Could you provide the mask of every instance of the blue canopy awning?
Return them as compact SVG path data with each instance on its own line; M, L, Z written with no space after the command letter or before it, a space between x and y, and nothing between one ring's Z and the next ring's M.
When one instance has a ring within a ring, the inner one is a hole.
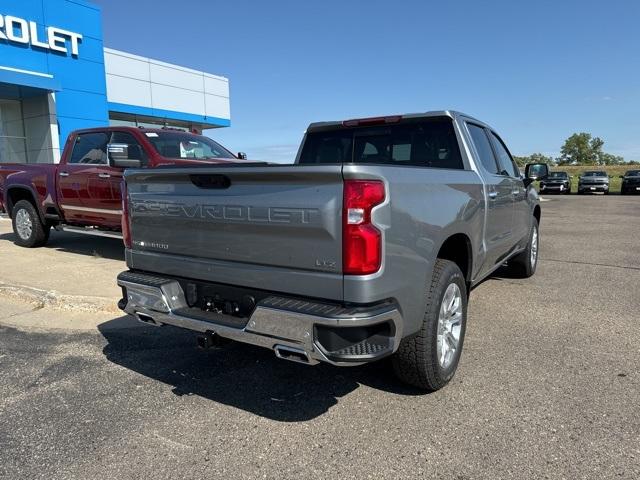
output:
M4 89L15 90L19 96L27 96L19 94L33 94L35 89L39 93L61 91L61 84L50 74L25 70L17 68L4 66L0 66L0 84L4 84Z

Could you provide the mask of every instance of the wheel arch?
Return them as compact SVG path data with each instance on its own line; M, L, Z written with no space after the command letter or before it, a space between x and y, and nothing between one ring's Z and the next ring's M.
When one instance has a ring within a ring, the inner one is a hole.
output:
M44 219L42 211L37 202L37 195L31 187L22 185L18 186L8 186L6 193L6 201L5 205L7 214L13 219L13 209L16 203L22 200L26 200L33 204L42 222L44 223Z
M539 226L541 219L541 210L540 205L535 205L535 206L533 210L533 215L536 219Z
M455 233L446 238L438 251L437 258L451 261L459 267L463 274L468 291L471 283L473 262L473 252L470 238L464 233Z

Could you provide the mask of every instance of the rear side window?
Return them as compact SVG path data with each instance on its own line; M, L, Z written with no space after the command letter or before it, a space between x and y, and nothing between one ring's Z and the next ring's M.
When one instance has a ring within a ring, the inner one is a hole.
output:
M435 119L401 124L360 127L329 131L310 132L307 136L298 161L302 164L326 164L347 163L364 164L407 165L437 168L464 169L456 136L450 119Z
M109 137L106 132L97 132L95 133L89 133L79 134L76 138L71 158L69 163L80 164L108 164L106 150Z
M498 174L499 172L495 157L484 128L473 124L467 124L473 142L481 163L486 171L493 174Z

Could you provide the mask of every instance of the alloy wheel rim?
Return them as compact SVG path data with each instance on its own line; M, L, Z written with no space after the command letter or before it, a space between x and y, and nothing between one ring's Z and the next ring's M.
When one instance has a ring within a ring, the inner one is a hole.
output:
M531 266L535 266L537 261L538 247L538 236L537 227L534 225L532 233L531 254Z
M27 211L21 208L16 215L16 227L18 235L24 240L27 240L31 237L33 229L33 225L30 217Z
M438 322L437 343L437 354L439 365L443 368L448 368L452 363L459 348L462 320L462 296L459 286L455 283L451 283L447 288L443 296L439 312Z

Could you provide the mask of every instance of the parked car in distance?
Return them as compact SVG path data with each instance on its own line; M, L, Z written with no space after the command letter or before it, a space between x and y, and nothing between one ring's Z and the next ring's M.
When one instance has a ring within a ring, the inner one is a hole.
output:
M546 193L555 192L565 194L571 194L571 177L566 171L555 171L549 173L545 179L540 181L539 185L541 193Z
M169 165L201 165L205 163L225 163L242 161L229 151L208 137L175 129L152 129L129 127L107 127L79 130L71 133L66 142L59 164L0 164L0 210L4 210L12 219L17 244L24 247L39 247L47 242L51 228L116 237L120 236L122 208L121 187L123 171L127 168L152 168Z
M198 332L197 343L206 348L225 338L270 348L280 358L308 364L326 362L340 366L357 365L390 357L400 380L429 391L443 387L454 375L463 348L469 290L507 262L516 276L533 276L538 262L540 209L538 194L529 184L547 175L547 164L530 164L523 180L504 142L490 126L458 112L434 112L311 124L306 133L294 165L184 167L125 172L126 204L123 226L128 269L117 277L124 294L118 307L151 325L173 325Z
M609 185L610 181L609 177L605 171L584 171L579 178L578 187L578 194L601 192L605 194L609 194Z
M640 170L630 170L625 172L625 175L619 178L622 178L621 189L621 195L640 194Z

